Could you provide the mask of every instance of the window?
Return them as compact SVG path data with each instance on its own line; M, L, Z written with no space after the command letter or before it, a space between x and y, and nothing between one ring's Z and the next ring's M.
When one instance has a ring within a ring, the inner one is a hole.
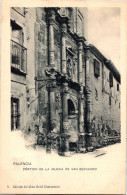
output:
M95 99L98 100L98 92L96 88L95 91Z
M72 115L75 114L75 108L73 103L69 98L68 101L68 115Z
M15 67L14 68L26 73L26 53L27 51L25 47L23 47L24 37L23 31L21 27L14 21L11 21L11 67Z
M95 58L94 61L94 75L97 77L101 76L100 75L100 65L99 60L98 62Z
M19 107L19 99L15 98L11 98L11 129L13 130L18 129L20 124L19 123L20 118Z
M109 105L111 105L111 96L109 96Z
M119 84L117 84L117 91L119 91Z
M113 75L110 71L109 73L109 82L110 88L113 87Z

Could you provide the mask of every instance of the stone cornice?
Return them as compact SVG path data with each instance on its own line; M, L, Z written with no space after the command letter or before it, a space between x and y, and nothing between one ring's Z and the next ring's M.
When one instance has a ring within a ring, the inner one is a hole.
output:
M52 68L47 71L46 72L46 73L50 80L51 78L51 80L54 79L52 80L56 79L57 86L58 85L60 85L64 83L68 83L68 86L78 91L82 90L81 89L81 85L77 82L76 82L64 75L60 72L56 70L53 68Z
M56 12L61 8L56 7L46 7L45 10L46 12L50 10L52 10Z

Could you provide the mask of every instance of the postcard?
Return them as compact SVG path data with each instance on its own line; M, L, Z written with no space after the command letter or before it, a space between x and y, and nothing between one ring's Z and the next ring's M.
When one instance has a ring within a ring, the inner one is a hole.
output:
M72 0L68 1L62 0L57 1L45 0L11 0L13 1L2 0L1 27L1 108L0 149L0 194L126 194L126 84L127 50L127 2L123 1L110 1Z

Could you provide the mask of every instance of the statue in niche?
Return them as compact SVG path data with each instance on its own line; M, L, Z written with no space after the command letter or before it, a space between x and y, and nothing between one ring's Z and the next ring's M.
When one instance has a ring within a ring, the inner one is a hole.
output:
M76 58L73 58L73 74L76 74Z
M69 57L67 60L67 72L69 77L72 77L72 61Z

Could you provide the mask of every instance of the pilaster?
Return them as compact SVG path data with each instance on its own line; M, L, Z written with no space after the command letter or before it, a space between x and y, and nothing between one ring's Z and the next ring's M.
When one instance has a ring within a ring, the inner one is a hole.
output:
M62 24L62 62L61 69L63 74L66 75L67 71L66 62L66 38L67 28L68 18L66 17L62 17L62 22L61 20Z
M81 91L79 93L79 126L78 124L79 128L78 143L78 148L80 152L85 152L85 139L84 124L84 110L83 106L84 98L82 87L81 86Z
M93 138L91 126L91 93L87 88L86 101L86 112L87 126L86 141L86 146L88 151L92 151L93 149L93 140L92 142Z
M62 99L62 105L63 119L63 132L65 133L68 129L68 107L67 100L68 88L68 84L66 83L63 84Z
M82 74L82 69L83 71L82 66L82 57L83 49L83 45L82 41L79 41L78 44L78 81L81 85L83 81Z
M67 83L63 83L62 96L62 133L60 134L61 140L61 154L67 156L69 156L70 155L68 142L68 138L71 137L67 134L68 126L68 106L67 99L68 89L68 85Z
M90 85L90 55L89 51L86 51L86 78L85 76L86 79L85 84L87 89L90 90L91 86Z
M48 43L49 41L48 47L49 61L49 66L53 67L54 68L55 68L54 57L54 30L55 16L55 12L54 8L47 8L47 13L48 27Z
M48 85L49 99L49 132L51 132L52 131L54 127L54 123L56 119L55 110L55 97L56 83L55 79L52 79L48 81Z

